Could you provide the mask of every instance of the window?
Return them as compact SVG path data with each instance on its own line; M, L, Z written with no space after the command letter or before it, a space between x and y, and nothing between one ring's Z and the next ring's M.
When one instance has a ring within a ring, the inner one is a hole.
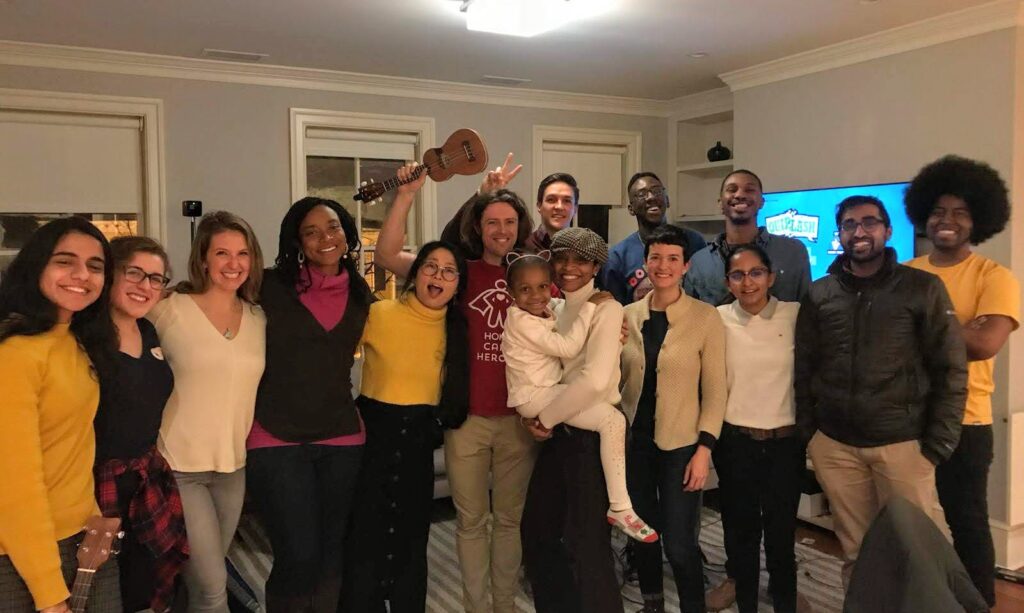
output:
M381 182L394 177L398 169L405 163L419 158L426 138L433 139L433 121L429 119L392 118L372 115L293 110L293 200L309 195L336 200L355 218L363 247L362 271L372 289L382 297L395 297L397 281L389 272L374 264L374 252L380 230L394 200L395 192L387 192L379 203L369 204L356 201L352 198L362 183L372 181ZM410 216L406 232L406 250L413 251L435 235L433 186L428 182L421 192Z
M49 220L66 215L78 215L93 221L109 239L118 235L143 233L162 239L162 175L159 163L159 133L161 105L157 100L0 89L0 270L4 269L35 230Z

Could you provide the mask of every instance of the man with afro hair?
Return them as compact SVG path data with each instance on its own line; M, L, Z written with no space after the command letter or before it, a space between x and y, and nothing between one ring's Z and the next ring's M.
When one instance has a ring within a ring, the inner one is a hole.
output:
M992 405L994 358L1019 323L1020 289L1018 282L1008 269L972 251L971 246L978 245L1003 230L1009 218L1010 207L1006 185L995 170L985 163L950 155L923 167L905 193L906 214L917 229L924 231L934 248L930 254L913 259L907 265L936 274L944 282L962 326L968 357L968 397L960 441L952 456L936 468L936 485L957 552L974 583L990 606L995 604L994 579L994 549L988 522L987 477L993 454Z

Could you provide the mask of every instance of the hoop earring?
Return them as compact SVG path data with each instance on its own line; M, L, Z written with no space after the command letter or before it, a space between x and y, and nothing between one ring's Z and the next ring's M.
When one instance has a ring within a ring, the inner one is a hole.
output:
M300 250L298 253L297 258L298 263L300 267L302 266L306 258L305 257L304 252Z

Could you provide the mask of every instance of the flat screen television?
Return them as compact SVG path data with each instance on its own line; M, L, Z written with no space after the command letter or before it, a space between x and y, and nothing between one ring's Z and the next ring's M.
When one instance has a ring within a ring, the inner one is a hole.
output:
M764 205L758 214L758 223L772 233L797 238L807 247L810 260L812 281L824 276L836 256L842 253L838 230L835 223L835 210L839 202L852 195L869 195L881 199L891 218L893 233L888 245L896 249L898 261L903 262L914 257L914 229L904 212L903 196L908 183L883 184L828 188L770 193L764 194Z

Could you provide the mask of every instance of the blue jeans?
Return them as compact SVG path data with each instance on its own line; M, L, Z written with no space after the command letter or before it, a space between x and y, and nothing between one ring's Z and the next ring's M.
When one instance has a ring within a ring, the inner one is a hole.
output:
M696 451L696 444L669 451L659 450L650 437L634 432L627 457L627 486L637 514L659 531L660 540L654 543L634 543L641 591L645 596L659 594L663 592L661 563L663 546L678 589L682 613L702 613L704 609L703 566L698 542L702 491L690 492L683 491L683 478L686 467Z

